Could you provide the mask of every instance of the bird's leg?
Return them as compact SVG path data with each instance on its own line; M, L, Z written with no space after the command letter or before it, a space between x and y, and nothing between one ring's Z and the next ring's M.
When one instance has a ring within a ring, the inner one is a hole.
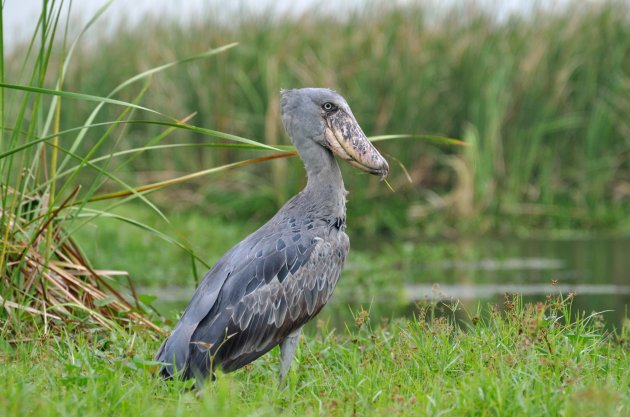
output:
M279 386L280 389L283 389L285 385L284 382L286 376L290 368L295 352L298 343L302 328L300 327L289 335L280 345L281 355L280 377Z

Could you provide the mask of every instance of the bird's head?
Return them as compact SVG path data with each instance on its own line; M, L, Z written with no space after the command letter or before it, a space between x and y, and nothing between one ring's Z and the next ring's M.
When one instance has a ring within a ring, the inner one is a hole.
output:
M387 162L369 141L356 120L348 104L342 96L331 90L323 88L302 88L302 89L281 90L282 119L286 130L296 146L300 140L310 140L328 149L341 158L357 168L374 175L378 175L382 178L387 176L389 169Z

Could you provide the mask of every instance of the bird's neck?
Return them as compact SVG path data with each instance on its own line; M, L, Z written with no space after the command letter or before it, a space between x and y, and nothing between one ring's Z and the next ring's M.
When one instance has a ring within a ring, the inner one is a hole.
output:
M343 181L339 167L331 151L312 142L307 145L309 149L299 151L304 162L308 177L307 184L303 192L308 195L310 201L315 203L314 208L318 211L321 216L325 217L345 219L345 198L347 191L345 190Z

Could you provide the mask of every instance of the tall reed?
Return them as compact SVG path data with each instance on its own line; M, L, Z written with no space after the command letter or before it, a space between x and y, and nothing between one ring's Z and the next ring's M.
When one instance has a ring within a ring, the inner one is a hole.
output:
M231 144L207 143L211 147L277 150L250 140L188 124L189 116L177 118L144 106L144 97L150 89L151 77L159 72L215 56L234 46L226 45L138 72L99 95L75 92L66 77L73 66L81 39L107 7L103 7L72 43L67 37L68 29L58 25L65 10L63 1L43 1L38 26L28 46L19 57L8 62L0 58L0 179L0 282L0 334L19 332L22 328L48 330L52 325L70 322L77 324L111 328L138 325L159 329L147 316L148 308L126 272L95 268L74 240L74 232L98 217L105 217L125 221L182 247L196 263L196 255L186 244L130 218L114 213L113 208L135 198L149 207L167 223L169 219L145 196L149 192L191 179L227 169L275 158L291 156L292 152L282 152L189 173L185 176L148 184L129 182L119 170L142 154L168 151L175 148L160 142L175 131L191 132L205 138L219 138ZM130 146L126 138L134 128L144 129L141 125L152 126L155 133ZM5 72L6 65L19 63L19 71ZM195 143L181 142L176 147L195 147ZM0 57L4 57L4 50L0 41Z
M491 218L479 227L483 230L510 228L516 218L529 227L612 227L622 225L630 198L630 126L627 115L630 108L630 31L628 6L617 1L560 14L537 14L496 21L482 13L452 13L437 20L420 5L374 6L339 17L316 11L295 18L264 14L243 15L226 22L209 14L186 24L161 19L115 30L116 36L100 36L97 47L83 47L65 77L68 89L102 95L111 90L126 74L238 40L239 46L225 54L194 66L181 66L166 75L158 75L142 103L182 117L196 111L195 124L273 143L286 143L277 113L278 89L314 85L336 88L346 96L364 129L370 136L386 133L430 133L464 139L473 145L465 149L399 141L382 145L386 153L399 159L414 180L412 185L395 162L392 184L398 192L392 195L388 189L366 176L347 176L348 187L362 202L385 196L388 204L349 206L361 227L384 231L418 223L426 226L437 219L446 222ZM178 171L193 167L197 169L238 159L241 154L183 149L171 154L146 154L131 163L137 172ZM255 168L257 175L246 181L248 187L260 186L261 174L279 202L303 184L302 176L283 175L300 169L296 160L289 169L274 165ZM130 127L125 147L158 133L160 127L143 124ZM74 125L90 110L80 102L75 111L61 116L60 125ZM136 91L128 90L125 97L130 101ZM192 138L200 144L202 136Z

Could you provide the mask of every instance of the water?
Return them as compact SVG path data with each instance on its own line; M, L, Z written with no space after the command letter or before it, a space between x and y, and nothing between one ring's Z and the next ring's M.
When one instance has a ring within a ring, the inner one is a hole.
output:
M526 302L543 301L548 294L575 292L573 311L602 312L608 328L619 327L628 313L627 308L630 304L630 237L570 240L530 239L484 239L408 244L399 250L389 250L385 255L382 248L392 244L380 241L379 247L366 248L374 258L387 257L386 265L379 267L363 266L360 272L352 271L353 266L349 265L332 300L319 317L333 327L341 328L354 321L353 316L362 309L369 310L372 322L388 318L413 315L417 310L416 303L424 301L445 301L444 306L456 304L465 311L457 316L465 318L467 312L474 315L479 305L503 304L505 293L520 293ZM157 294L160 300L158 307L174 312L184 308L192 292L189 288L170 289ZM395 288L401 297L390 297L391 292L379 287L366 291L356 291L356 283L347 277L353 274L369 274L364 280L378 280L378 274L383 275L381 280L403 288Z
M547 295L574 293L573 312L601 312L609 328L619 327L628 314L627 308L630 304L630 236L617 238L563 239L466 239L449 242L430 242L411 244L412 248L401 247L399 259L391 259L391 275L400 274L404 289L403 303L393 303L379 298L377 293L371 300L335 299L325 315L335 322L352 320L348 305L355 311L361 308L370 309L372 317L378 320L385 316L411 315L417 311L417 302L442 300L446 306L456 304L463 310L456 316L462 318L475 314L479 306L485 307L489 304L503 305L506 293L517 293L522 295L525 302L545 301ZM437 246L443 254L433 255L434 260L427 260L422 257L426 249ZM372 248L375 257L379 257L379 249Z

